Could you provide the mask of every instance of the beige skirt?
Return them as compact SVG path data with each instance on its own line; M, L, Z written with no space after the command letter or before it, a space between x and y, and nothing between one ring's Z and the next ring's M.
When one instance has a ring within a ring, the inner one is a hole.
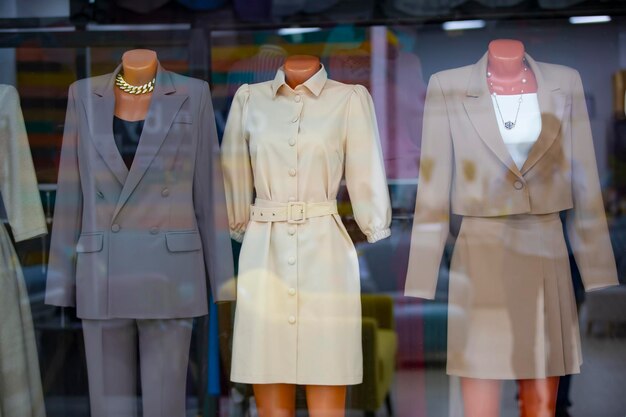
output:
M578 373L582 361L577 314L567 250L559 214L521 215L496 218L464 217L456 243L450 270L447 372L452 375L489 379L530 379Z

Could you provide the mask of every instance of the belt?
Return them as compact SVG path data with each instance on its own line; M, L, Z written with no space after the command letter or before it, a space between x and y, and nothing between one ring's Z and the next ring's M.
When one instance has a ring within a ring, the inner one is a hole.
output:
M310 218L337 214L337 204L336 200L316 203L296 202L280 203L272 201L256 199L255 205L251 205L251 211L250 220L260 222L286 222L292 224L299 224L304 223Z

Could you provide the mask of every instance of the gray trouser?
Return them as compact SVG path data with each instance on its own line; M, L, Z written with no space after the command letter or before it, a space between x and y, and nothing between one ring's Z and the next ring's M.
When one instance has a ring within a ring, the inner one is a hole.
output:
M124 319L111 319L109 320L83 320L83 329L86 352L90 399L91 417L137 417L137 343L139 346L143 415L147 417L185 417L186 379L193 319L144 320Z

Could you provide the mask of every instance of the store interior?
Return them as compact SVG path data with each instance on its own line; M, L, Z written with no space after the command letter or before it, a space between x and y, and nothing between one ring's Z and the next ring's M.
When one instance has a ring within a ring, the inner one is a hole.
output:
M605 206L621 286L604 291L583 294L581 283L575 282L585 363L580 374L571 378L569 415L573 417L617 417L626 414L626 357L626 168L626 116L624 103L626 90L626 3L618 0L445 0L417 1L303 0L294 1L194 0L111 1L97 0L3 0L0 5L0 84L12 85L18 90L46 219L51 226L68 88L76 80L114 71L125 51L140 48L155 50L164 69L209 81L218 132L221 136L235 91L243 84L271 80L286 57L298 54L319 56L332 80L366 86L374 100L392 206L392 238L369 245L356 225L345 186L340 194L339 211L357 248L361 273L363 312L365 381L348 391L348 416L455 417L463 416L459 380L446 374L447 279L453 236L448 241L434 302L403 297L418 176L423 111L429 77L438 71L473 64L482 57L492 39L519 39L533 59L578 69L583 82ZM73 309L48 306L43 303L49 236L15 244L25 277L34 324L48 417L89 416L87 378L80 323ZM235 416L256 415L251 387L228 382L233 304L213 305L208 317L196 318L187 380L188 416ZM507 380L502 393L502 417L517 417L516 384ZM303 393L298 392L299 415L306 415ZM451 235L458 234L459 218L452 217ZM233 241L235 256L241 248Z

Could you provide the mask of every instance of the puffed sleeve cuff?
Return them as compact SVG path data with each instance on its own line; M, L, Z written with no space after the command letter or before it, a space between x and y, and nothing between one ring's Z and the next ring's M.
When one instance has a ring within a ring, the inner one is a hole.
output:
M412 297L430 300L434 300L435 296L435 290L430 291L415 289L410 289L406 288L404 292L404 295L408 297Z
M378 241L386 238L390 236L391 232L390 228L386 228L373 233L366 234L367 239L369 243L374 243Z
M599 290L610 287L619 285L619 281L615 277L614 279L610 279L598 280L592 283L591 283L584 285L585 291L588 292Z
M46 235L48 232L47 227L43 226L44 227L39 227L31 230L21 231L18 233L14 230L12 230L15 242L18 242Z
M231 239L232 239L240 243L242 243L243 239L244 239L245 231L231 231L230 233Z

